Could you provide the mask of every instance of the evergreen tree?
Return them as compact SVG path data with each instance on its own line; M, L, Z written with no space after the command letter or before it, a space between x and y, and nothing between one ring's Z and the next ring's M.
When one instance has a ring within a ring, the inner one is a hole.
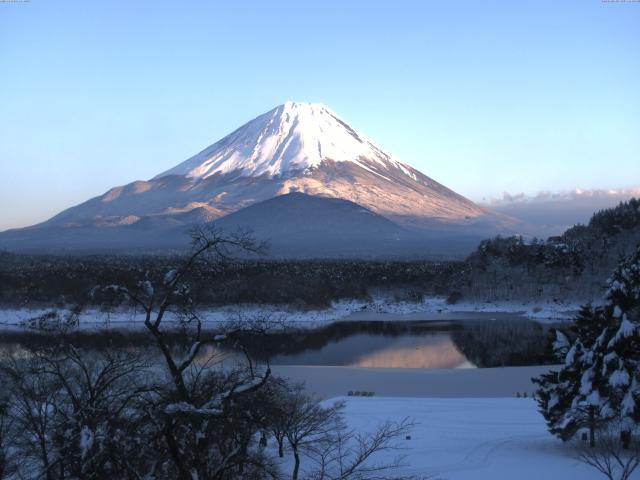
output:
M554 352L564 362L559 371L546 373L532 380L538 385L537 398L540 410L546 420L550 432L564 440L570 439L581 428L589 428L591 445L595 445L595 431L598 426L615 420L630 426L620 434L624 443L628 443L632 423L640 423L640 286L640 246L633 256L620 264L610 278L606 305L602 307L585 306L580 310L567 334L557 331Z
M622 441L628 446L630 438L628 433L634 424L640 423L640 246L632 257L621 263L618 269L611 275L607 296L609 307L615 320L613 327L608 330L604 357L603 374L607 379L607 403L603 406L607 414L620 420L623 427L628 426L622 433Z
M590 432L590 443L595 443L595 428L600 420L598 405L600 401L599 392L593 390L594 380L593 351L577 337L571 344L567 335L557 331L553 350L564 363L558 371L552 371L532 380L540 386L536 393L540 410L546 420L550 432L565 441L571 439L580 428L588 428ZM583 323L588 325L589 319L593 320L598 317L598 311L589 307L585 307L579 313L580 323L573 324L576 329Z
M606 380L604 387L606 391L606 401L602 406L602 414L610 418L618 419L624 430L621 434L623 440L627 445L630 439L628 432L632 430L632 425L640 423L640 323L635 319L628 318L624 313L617 323L617 328L611 328L606 331L610 334L607 337L602 369L603 376Z
M609 287L607 293L607 299L612 306L617 309L615 314L619 315L626 314L632 316L636 321L640 312L640 246L638 246L635 253L629 258L621 263L618 268L614 271L609 280Z

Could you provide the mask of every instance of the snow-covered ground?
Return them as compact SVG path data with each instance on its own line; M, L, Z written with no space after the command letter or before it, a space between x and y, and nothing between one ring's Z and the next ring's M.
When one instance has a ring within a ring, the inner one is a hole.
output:
M438 321L500 318L517 316L534 319L538 321L560 321L570 319L580 304L545 301L535 302L461 302L449 306L443 297L428 298L421 302L400 302L379 298L372 301L346 300L335 302L330 308L322 310L302 310L270 305L238 305L203 311L202 316L207 327L213 328L222 323L237 319L239 315L249 318L268 313L273 320L285 320L288 324L307 327L317 327L336 321L378 320L383 321L406 320L419 320ZM141 311L121 310L107 312L89 308L80 315L80 328L85 329L120 328L126 329L142 328L144 316ZM51 310L43 308L33 309L0 309L0 328L16 328L28 320ZM166 319L167 323L178 321L175 316L167 315ZM61 315L68 313L65 309L58 309Z
M533 399L513 398L387 398L337 397L346 401L346 418L350 427L362 431L366 431L387 420L399 421L407 417L418 424L412 429L410 441L403 438L398 442L405 451L384 453L391 459L399 453L407 456L406 461L409 465L403 468L401 473L422 476L432 474L437 478L451 480L561 480L595 480L603 478L600 473L574 459L568 446L549 434ZM640 478L640 470L632 478Z

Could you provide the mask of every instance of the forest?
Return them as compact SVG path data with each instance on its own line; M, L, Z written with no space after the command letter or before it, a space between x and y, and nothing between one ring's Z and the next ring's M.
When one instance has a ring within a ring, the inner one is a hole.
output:
M420 302L427 296L445 296L452 304L462 299L477 301L552 299L570 299L586 302L600 297L608 275L621 259L631 254L640 240L640 200L632 199L613 208L595 213L587 225L577 225L560 236L544 240L519 236L497 237L483 241L465 260L441 262L428 261L342 260L270 260L263 255L252 259L226 259L222 262L197 264L191 273L193 293L200 305L211 307L239 304L263 304L288 305L302 309L326 308L334 301L344 299L369 299L380 294L392 297L394 301ZM181 260L180 255L105 255L83 256L21 255L0 251L0 305L7 307L62 307L71 305L104 304L105 299L94 294L97 285L126 284L143 277L157 279Z

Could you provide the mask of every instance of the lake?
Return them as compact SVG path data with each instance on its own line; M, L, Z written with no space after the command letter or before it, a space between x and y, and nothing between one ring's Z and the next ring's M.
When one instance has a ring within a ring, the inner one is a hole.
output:
M550 362L545 350L547 343L547 327L522 318L506 319L451 321L353 321L337 322L314 329L290 327L272 331L268 334L242 334L234 340L212 344L201 352L202 361L215 355L230 358L244 355L244 351L237 348L237 340L252 357L272 365L331 366L366 368L429 369L458 369L463 368L536 365ZM101 330L97 331L73 331L58 341L71 341L76 345L87 349L116 347L155 350L152 338L146 331ZM0 332L0 348L9 349L29 344L46 345L52 341L49 333L25 330ZM178 355L189 347L190 343L178 329L166 333ZM204 333L203 338L211 338L216 332L212 330Z
M531 377L547 371L554 358L547 357L548 327L522 318L455 321L350 321L333 323L316 329L288 328L265 335L245 335L241 341L251 356L271 365L275 374L305 383L308 389L325 398L354 391L365 391L388 396L511 396L519 392L532 392ZM148 333L144 331L79 331L68 334L68 340L85 349L122 348L144 350L155 356L157 351ZM52 342L52 336L40 331L0 331L0 350L18 352L26 345L44 346ZM199 362L213 358L224 359L223 363L234 363L244 355L231 341L209 345L201 351ZM177 330L167 334L178 357L187 351L189 344ZM212 338L214 331L209 331L203 336Z
M264 336L244 336L242 343L253 357L274 365L329 366L368 368L451 369L485 367L537 365L549 362L547 347L548 328L524 318L466 321L396 321L392 322L374 321L358 321L338 322L315 329L301 329L277 332ZM207 355L230 354L234 344L221 344L209 348Z

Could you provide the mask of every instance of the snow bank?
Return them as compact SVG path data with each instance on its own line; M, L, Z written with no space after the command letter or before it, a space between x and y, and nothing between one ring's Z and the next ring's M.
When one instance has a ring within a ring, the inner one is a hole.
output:
M447 304L444 298L428 298L421 302L396 302L379 298L372 301L346 300L335 302L330 308L322 310L303 310L271 305L239 305L207 310L200 312L206 328L213 328L241 316L249 318L267 313L274 320L284 320L290 325L305 327L317 327L337 321L392 321L413 320L442 321L523 317L540 321L561 321L570 319L579 308L579 304L548 302L512 303L480 303L464 302L451 305ZM144 314L140 311L128 310L104 311L89 309L80 314L80 329L101 329L106 328L129 329L143 328ZM11 329L17 328L29 319L44 314L52 309L0 309L0 328ZM169 314L165 318L166 324L177 324L179 320L177 316ZM66 315L68 310L60 309L59 314Z

